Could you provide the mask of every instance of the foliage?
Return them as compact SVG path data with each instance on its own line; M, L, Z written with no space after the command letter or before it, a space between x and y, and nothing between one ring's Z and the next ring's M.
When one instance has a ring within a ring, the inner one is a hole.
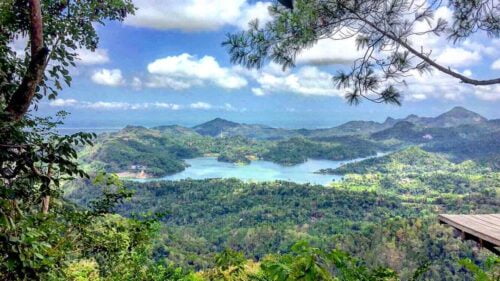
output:
M486 85L500 83L500 79L482 80L473 79L436 62L431 55L433 51L411 43L421 40L427 36L448 36L456 41L463 40L475 33L482 31L495 38L500 37L500 10L490 0L470 1L450 1L448 7L453 12L453 22L449 23L441 18L434 18L436 11L446 5L441 1L430 1L422 2L407 0L386 1L382 0L358 1L328 0L294 0L292 10L275 3L269 10L273 20L263 26L257 21L250 22L248 30L228 35L223 45L227 47L232 62L251 68L259 68L269 61L279 64L285 69L294 66L297 56L303 51L323 39L345 40L355 37L357 48L363 53L353 63L350 71L340 71L332 77L338 88L345 91L347 101L352 104L357 104L364 98L377 103L390 103L400 105L402 96L396 86L403 84L407 75L429 72L433 70L437 70L461 80L461 82L477 85Z
M367 173L374 173L374 172L387 174L401 172L410 173L415 172L443 170L449 170L453 168L453 164L443 157L425 151L418 147L410 147L384 156L368 159L361 161L346 164L338 168L320 171L326 173L333 173L337 174L356 173L360 174Z
M500 279L500 258L496 256L495 257L491 257L486 260L485 264L485 268L483 269L475 264L474 262L469 259L462 259L460 262L461 265L474 274L475 281L492 281Z
M261 262L256 264L251 261L245 260L240 253L228 249L218 254L216 260L224 260L223 264L216 263L217 267L201 273L203 280L211 281L214 280L239 280L243 281L250 280L273 280L277 281L314 280L337 280L348 281L369 280L373 281L380 280L397 280L397 275L391 270L384 268L380 268L373 270L366 267L359 261L351 257L345 252L338 250L334 250L327 252L311 246L306 241L300 241L291 246L290 254L276 254L266 256Z
M43 2L42 8L43 22L43 37L45 45L50 51L44 66L47 70L37 90L34 103L46 96L50 99L55 99L58 93L62 89L64 84L70 87L72 80L70 69L75 66L78 60L77 50L84 49L94 51L97 47L99 40L95 27L98 23L102 25L107 21L121 21L135 9L130 0L104 1L91 0L79 1L70 1L50 0ZM4 100L8 101L19 84L29 61L30 54L26 45L26 52L22 54L15 53L9 43L16 39L20 39L30 34L30 25L31 21L27 0L7 0L0 3L0 27L0 54L1 60L5 61L0 72L0 81L6 81L0 84L0 92Z
M126 183L136 192L133 201L127 202L116 210L121 214L130 215L136 210L152 212L169 212L161 222L166 226L156 244L156 255L179 265L191 265L194 269L215 270L215 264L210 262L214 252L229 248L241 251L248 257L261 261L270 253L287 253L296 240L305 240L315 247L342 249L359 257L371 268L384 267L394 268L406 281L425 261L433 261L426 275L430 280L438 279L462 280L463 274L456 260L467 257L479 263L483 256L473 252L471 245L453 237L451 229L439 225L434 214L438 212L479 213L498 212L499 175L470 170L458 170L446 178L465 181L457 187L439 179L427 182L428 174L416 172L427 167L418 165L413 168L417 176L412 183L401 179L410 178L411 174L399 171L378 175L351 175L329 188L285 182L247 183L236 180L189 180L170 182ZM81 184L67 196L85 206L92 196L98 196L93 188Z
M263 159L287 165L292 165L302 163L311 158L314 159L342 160L371 156L375 155L376 151L374 147L353 145L327 142L316 142L303 138L293 138L288 140L282 141L271 147L267 153L263 155Z
M77 161L77 147L91 144L96 135L83 133L62 136L56 133L56 128L67 113L60 112L55 119L36 117L24 114L30 105L35 111L37 102L45 96L53 100L64 83L69 86L72 80L69 71L76 63L78 49L96 50L98 41L95 24L111 20L122 20L135 9L129 0L105 1L46 1L8 0L0 2L0 205L0 280L124 280L160 280L186 274L152 259L151 240L159 228L156 220L124 218L118 215L109 215L113 207L132 195L121 184L116 176L99 173L94 184L104 184L102 197L93 199L89 209L81 209L62 197L63 183L78 178L90 178ZM15 52L11 44L13 40L22 39L27 35L31 36L25 50L32 49L21 54ZM37 77L41 72L42 80Z

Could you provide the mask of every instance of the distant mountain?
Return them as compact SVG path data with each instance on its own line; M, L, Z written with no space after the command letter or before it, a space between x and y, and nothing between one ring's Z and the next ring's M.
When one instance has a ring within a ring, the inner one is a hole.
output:
M193 127L193 130L200 134L200 135L216 137L222 137L241 136L252 139L273 140L283 139L302 135L294 130L275 128L263 125L255 124L246 124L238 123L219 118L215 119Z
M243 124L234 122L219 118L207 122L193 127L192 130L202 135L216 137L241 136L252 139L271 140L278 140L301 136L312 138L323 138L339 136L366 135L374 134L375 139L386 139L393 138L415 142L427 141L425 128L452 128L467 125L493 126L498 127L498 122L492 122L478 114L462 107L454 107L453 109L436 117L421 117L413 114L401 119L397 119L389 117L382 123L373 121L350 121L335 127L323 129L301 129L295 130L276 128L263 125L253 124ZM437 130L432 132L431 137L437 135L450 136L444 131L441 133Z
M427 126L432 127L455 127L463 125L472 125L483 124L489 121L484 117L472 111L466 109L462 107L455 107L447 112L440 115L435 118L431 118L427 124Z
M233 128L241 126L241 124L223 119L219 118L217 118L212 120L194 127L193 128L195 131L202 135L217 136L223 134L224 132L229 130Z
M410 115L403 119L395 119L396 122L405 121L424 127L437 128L443 128L456 127L464 125L477 125L485 123L489 121L484 117L472 111L468 110L463 107L457 106L449 111L442 114L436 117L420 117L414 114Z

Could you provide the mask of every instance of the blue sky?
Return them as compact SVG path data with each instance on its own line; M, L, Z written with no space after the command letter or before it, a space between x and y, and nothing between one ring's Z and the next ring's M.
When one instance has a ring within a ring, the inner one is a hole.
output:
M299 56L297 67L286 72L271 64L258 71L250 71L230 64L226 50L220 45L227 33L244 29L247 21L258 15L262 21L269 20L266 2L246 2L242 0L135 0L138 10L136 16L128 18L124 23L112 23L97 27L101 40L96 53L79 50L81 59L77 68L73 70L74 82L71 88L65 89L56 101L42 101L39 107L39 114L46 115L63 109L72 113L66 123L71 127L121 127L128 124L150 126L168 124L193 125L217 117L248 123L260 123L283 127L329 127L351 120L370 120L383 121L387 116L402 117L412 113L424 116L435 116L459 104L490 118L500 118L500 86L474 87L461 84L456 80L436 72L429 76L417 76L409 79L408 87L402 89L406 96L402 107L364 102L356 107L347 105L340 92L330 82L331 74L340 68L347 68L358 53L350 42L324 40ZM500 39L493 40L479 35L454 46L439 38L424 38L426 48L433 49L436 60L468 75L480 78L500 77ZM451 17L448 9L444 8L438 11L437 16L445 18Z

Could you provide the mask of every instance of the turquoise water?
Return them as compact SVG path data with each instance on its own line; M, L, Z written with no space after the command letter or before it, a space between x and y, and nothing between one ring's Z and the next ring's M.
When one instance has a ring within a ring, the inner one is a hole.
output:
M342 176L315 174L315 172L321 169L331 168L335 168L345 163L360 160L343 161L315 160L311 159L304 163L292 166L284 166L267 161L258 160L254 161L247 165L241 165L217 161L215 157L203 157L184 160L191 166L179 173L161 178L151 179L142 179L137 181L173 180L192 179L227 178L237 178L246 181L256 181L260 182L267 181L284 180L299 183L309 183L313 184L326 185L334 181L341 180Z

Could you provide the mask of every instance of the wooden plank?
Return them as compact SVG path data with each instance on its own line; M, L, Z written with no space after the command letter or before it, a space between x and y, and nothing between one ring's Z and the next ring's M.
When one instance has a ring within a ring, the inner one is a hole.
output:
M500 218L494 217L496 216L486 215L472 215L472 217L473 217L480 220L488 223L496 227L500 228Z
M452 215L446 215L442 217L442 221L449 224L458 229L476 237L492 243L496 245L500 245L500 229L497 228L488 223L484 223L483 221L476 219L470 216Z
M500 246L500 214L480 215L451 215L443 214L439 216L439 220L444 223L448 224L453 227L467 234L488 242L496 246Z
M487 234L489 234L494 237L500 237L500 228L496 227L495 225L490 223L487 221L481 220L473 216L455 216L453 217L449 217L449 219L453 220L453 222L460 225L464 227L467 227L476 231L481 232Z

